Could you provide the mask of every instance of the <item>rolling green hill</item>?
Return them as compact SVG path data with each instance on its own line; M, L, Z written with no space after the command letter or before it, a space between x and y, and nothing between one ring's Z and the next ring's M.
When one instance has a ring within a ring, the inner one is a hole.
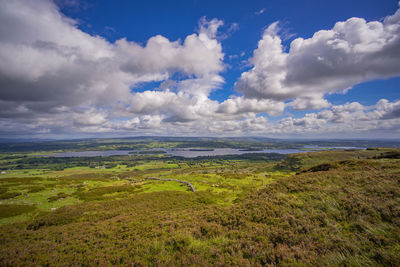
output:
M266 265L277 266L400 266L400 162L398 150L368 150L339 152L329 151L294 155L289 157L297 166L297 174L290 172L292 167L288 159L280 162L263 160L231 159L220 162L213 162L209 159L176 162L174 168L168 168L165 163L153 161L137 165L138 170L114 169L68 169L58 172L35 173L35 177L29 178L14 177L0 178L5 192L20 192L20 195L0 205L0 213L7 217L0 227L0 266L63 265L132 265L139 266L158 265L162 266L187 265L213 266L217 265L256 266ZM192 182L198 190L194 193L178 183L158 181L141 181L140 178L150 176L176 177ZM33 207L22 202L24 198L41 203ZM47 197L41 200L31 197L41 192ZM131 179L138 178L139 182L124 180L127 173ZM10 210L16 210L15 214L9 214ZM22 179L18 185L16 179Z

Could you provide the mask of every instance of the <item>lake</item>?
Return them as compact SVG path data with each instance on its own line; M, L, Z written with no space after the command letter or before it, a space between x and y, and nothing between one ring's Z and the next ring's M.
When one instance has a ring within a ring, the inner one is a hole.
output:
M360 149L366 149L359 147L332 147L304 146L308 150L294 149L273 149L257 150L257 151L229 148L216 148L212 150L197 150L192 148L178 149L174 149L156 148L148 150L145 150L146 152L151 151L165 151L167 155L174 156L178 156L188 158L193 158L201 156L210 156L233 155L239 155L253 153L275 153L284 154L303 153L312 151L331 150L337 150ZM64 152L53 154L47 155L45 156L52 157L94 157L101 156L105 157L109 156L126 155L130 155L130 153L135 153L131 155L141 155L140 152L145 152L142 150L108 150L106 151L86 151L68 152Z

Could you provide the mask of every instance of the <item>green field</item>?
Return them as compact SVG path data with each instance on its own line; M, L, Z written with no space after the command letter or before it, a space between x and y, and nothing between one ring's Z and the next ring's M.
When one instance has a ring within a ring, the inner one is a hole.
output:
M398 149L370 149L363 151L326 151L296 154L278 159L265 154L231 157L215 157L199 159L170 158L163 155L138 155L91 158L41 158L29 153L5 153L0 156L0 165L3 170L0 176L0 265L8 266L33 265L135 265L139 266L158 265L220 265L339 266L400 266L400 153ZM197 192L192 192L187 185L174 181L145 180L151 177L185 181L193 185Z
M236 160L172 160L161 155L156 159L152 156L124 156L101 158L101 162L95 167L64 167L69 164L73 164L71 159L54 159L56 163L47 158L36 158L31 155L27 157L22 157L22 161L18 161L18 156L11 160L7 159L0 159L1 163L9 168L0 177L1 190L0 195L0 201L2 205L9 205L10 210L15 205L28 205L32 207L30 211L19 215L0 218L0 224L26 220L34 217L42 211L53 211L63 206L97 200L112 200L132 197L132 195L152 192L175 191L189 192L188 186L174 181L143 180L152 176L162 179L177 179L191 183L195 188L197 192L205 192L218 202L227 204L231 203L239 196L263 186L278 178L290 175L292 172L275 170L276 161L266 162L262 161ZM14 169L16 160L24 166L35 162L35 169ZM90 165L94 159L77 159L80 165Z

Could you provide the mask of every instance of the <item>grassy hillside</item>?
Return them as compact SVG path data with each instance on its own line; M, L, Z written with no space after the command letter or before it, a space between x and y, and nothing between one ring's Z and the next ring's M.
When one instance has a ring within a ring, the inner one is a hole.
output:
M304 153L292 154L288 156L285 160L277 164L277 169L298 170L304 169L324 163L347 160L358 159L369 159L383 157L387 157L386 154L389 153L393 153L396 155L400 155L400 149L386 148L369 148L365 150L355 150L333 151L320 151L309 153ZM394 156L391 158L399 158L399 156Z
M205 189L195 193L184 190L179 191L168 189L143 192L126 185L116 185L111 189L97 189L91 192L86 190L75 196L81 201L77 204L64 206L54 211L40 212L20 223L0 225L0 264L4 266L33 265L111 265L126 265L133 264L138 266L157 265L219 265L336 266L400 266L400 160L381 151L365 151L365 158L358 154L343 158L337 152L318 152L300 156L302 164L298 175L276 175L271 178L273 165L269 163L234 162L222 169L228 174L223 182L227 186L231 182L239 188L241 183L254 176L270 178L267 182L235 195L232 202L223 201L227 195L220 192ZM215 176L220 167L193 166L193 176L203 175L196 181ZM179 172L189 178L188 169L172 169ZM317 164L309 167L308 161ZM208 172L199 174L203 168ZM22 210L28 207L17 207Z

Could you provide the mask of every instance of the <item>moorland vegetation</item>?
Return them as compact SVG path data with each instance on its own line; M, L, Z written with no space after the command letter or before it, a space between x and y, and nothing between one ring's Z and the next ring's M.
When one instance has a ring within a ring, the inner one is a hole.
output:
M324 151L294 154L287 156L272 154L250 154L189 159L172 157L162 154L83 158L43 158L29 152L14 151L1 154L0 166L4 172L0 176L0 266L75 265L132 265L139 266L158 265L163 266L188 265L217 266L222 265L251 266L400 266L400 149L371 148L366 150L336 151ZM185 184L175 180L189 182L195 189L195 193Z

